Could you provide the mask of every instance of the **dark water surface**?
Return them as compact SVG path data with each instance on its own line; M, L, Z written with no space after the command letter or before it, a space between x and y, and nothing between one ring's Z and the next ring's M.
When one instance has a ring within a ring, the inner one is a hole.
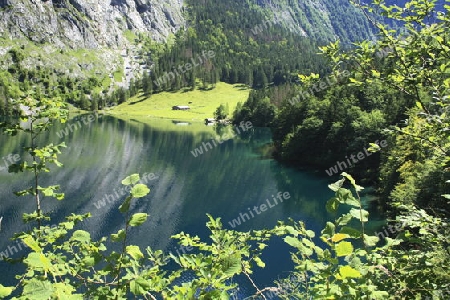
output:
M60 184L67 197L62 201L46 198L43 205L44 211L51 211L51 224L55 224L71 213L82 213L91 212L92 217L76 229L87 229L94 239L116 232L124 226L124 219L117 209L126 196L120 196L121 180L129 174L138 173L154 174L147 183L151 190L149 195L136 201L132 207L132 212L146 212L151 216L141 227L131 229L129 243L175 252L179 248L169 236L183 231L206 239L209 233L205 225L208 213L215 217L221 217L225 228L233 229L229 222L246 213L252 218L236 226L236 230L271 228L280 220L291 218L305 221L307 227L319 233L326 221L333 218L325 211L325 203L333 194L326 186L337 179L312 173L288 168L263 155L262 149L270 142L270 131L266 128L255 129L215 146L210 140L219 137L215 129L201 124L187 124L164 120L153 120L145 124L135 121L125 121L109 117L102 117L87 124L80 123L75 119L64 125L56 125L47 136L41 139L42 144L49 142L58 143L64 141L68 146L59 157L64 166L60 168L52 168L52 172L42 176L41 186ZM14 233L25 230L30 227L22 224L21 217L24 212L31 212L36 208L33 199L13 196L13 192L31 186L31 176L22 174L9 174L4 170L0 169L0 215L3 219L0 234L0 251L16 259L28 251L10 240ZM288 276L287 271L292 269L289 254L290 249L280 241L274 240L263 256L267 268L257 270L254 275L255 282L261 287L268 285L275 279ZM26 136L12 137L0 135L0 168L7 164L9 154L17 154L23 159L29 160L20 147L30 142ZM0 261L0 284L11 284L11 278L20 268ZM247 209L269 201L274 206L252 217ZM210 141L213 148L195 158L190 151ZM271 197L279 192L288 192L291 197L276 205ZM239 298L254 291L249 283L242 279L243 286ZM72 129L67 136L61 136L61 130L67 130L70 124Z

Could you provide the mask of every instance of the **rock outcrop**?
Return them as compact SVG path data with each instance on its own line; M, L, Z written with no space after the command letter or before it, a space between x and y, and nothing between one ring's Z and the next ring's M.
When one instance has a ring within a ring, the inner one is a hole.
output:
M125 35L128 29L135 33L142 32L148 33L153 40L162 41L169 35L185 25L185 21L183 17L183 0L177 0L46 0L0 0L0 36L7 37L12 39L21 38L26 38L36 43L49 43L58 47L81 48L94 49L104 47L116 49L121 48L127 41Z

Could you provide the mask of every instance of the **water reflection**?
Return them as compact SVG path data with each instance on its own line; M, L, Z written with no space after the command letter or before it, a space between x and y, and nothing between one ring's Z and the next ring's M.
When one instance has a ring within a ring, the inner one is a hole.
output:
M40 138L40 144L65 142L67 146L60 158L64 168L52 168L52 173L42 174L41 185L59 184L66 195L66 200L44 199L43 209L49 213L54 224L73 212L82 213L91 212L92 218L82 224L81 228L88 230L94 239L116 232L123 227L124 221L117 208L126 196L121 190L120 181L130 173L155 174L147 183L151 190L148 196L132 203L132 213L145 212L151 216L142 227L133 228L129 242L144 247L148 246L168 252L176 247L170 236L182 231L207 238L206 213L222 218L224 227L232 229L228 222L279 192L289 192L292 197L241 224L236 230L260 229L272 227L280 220L291 218L304 220L309 228L319 231L330 216L323 206L332 193L327 188L330 179L285 167L261 154L261 150L270 142L270 131L266 129L256 129L240 134L195 158L190 152L203 143L223 134L228 128L195 123L154 120L144 123L103 116L65 135L57 134L79 120L73 120L64 125L56 125L47 136ZM13 196L11 192L23 189L31 184L31 175L11 174L0 170L0 217L4 216L0 236L0 252L17 245L8 240L14 233L30 228L21 222L22 213L34 211L35 206L32 200ZM289 248L280 240L275 240L264 256L268 266L254 275L260 285L267 285L290 268ZM24 135L12 138L1 135L0 159L11 154L18 154L25 159L29 159L20 147L29 144L29 137ZM16 271L1 261L0 268L3 284L9 284L7 278Z

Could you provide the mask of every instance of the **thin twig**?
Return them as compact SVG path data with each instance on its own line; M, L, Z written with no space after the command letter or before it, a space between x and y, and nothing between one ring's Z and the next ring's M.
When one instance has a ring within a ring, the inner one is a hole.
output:
M247 277L253 286L257 291L257 295L260 294L263 298L267 300L264 294L262 294L262 292L256 285L247 272L245 271L244 266L245 265L242 265L243 269L243 272Z

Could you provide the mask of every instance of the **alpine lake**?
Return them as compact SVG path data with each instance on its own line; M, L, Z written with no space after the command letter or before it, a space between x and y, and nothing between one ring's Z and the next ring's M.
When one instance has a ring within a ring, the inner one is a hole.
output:
M130 229L128 244L139 245L143 251L147 246L176 254L189 253L190 249L181 247L171 236L183 231L209 242L209 231L205 225L208 220L206 213L221 219L224 228L245 231L274 227L278 221L303 220L307 228L315 231L317 237L327 221L334 220L336 216L326 212L325 203L334 195L327 185L338 180L338 176L330 177L323 171L300 170L282 165L270 156L271 133L269 128L254 128L231 135L231 127L208 126L200 122L185 122L161 119L149 119L144 122L131 119L125 120L109 116L91 116L90 122L81 122L80 115L63 124L55 124L50 131L39 137L39 145L66 143L67 148L63 148L58 160L64 164L61 168L51 166L51 172L41 174L40 186L59 184L66 197L61 201L51 198L44 198L42 208L51 218L50 224L56 224L72 213L82 214L90 212L92 216L74 228L90 231L92 239L96 240L103 236L108 236L124 227L124 216L117 210L127 194L120 182L128 175L139 173L151 191L147 196L133 201L130 213L144 212L150 214L148 219L143 225ZM37 206L31 197L17 197L12 193L32 186L32 174L7 172L7 166L14 161L31 160L21 147L30 144L29 135L10 136L0 134L0 218L2 217L0 236L0 252L4 256L18 258L27 254L28 248L11 239L15 233L30 229L32 225L23 223L21 214L33 212ZM288 277L293 267L289 252L294 250L280 239L274 238L265 250L262 258L266 264L265 268L255 268L252 278L259 287L272 286L274 280ZM0 261L0 282L4 285L13 284L14 275L24 271L23 266ZM371 213L371 222L366 226L374 231L385 222L371 205L373 198L368 192L362 199L364 205ZM251 283L243 276L236 279L241 289L233 291L235 299L242 299L255 293ZM203 154L192 152L208 143L212 146L203 147ZM215 143L227 134L228 139Z

